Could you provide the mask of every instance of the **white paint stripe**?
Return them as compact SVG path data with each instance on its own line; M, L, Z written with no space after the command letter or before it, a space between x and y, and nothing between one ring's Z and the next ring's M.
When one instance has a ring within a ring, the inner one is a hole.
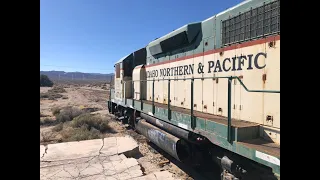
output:
M273 156L257 151L256 152L256 157L266 161L277 165L280 166L280 160L277 158Z
M188 126L184 124L180 123L178 123L178 126L185 129L188 129Z

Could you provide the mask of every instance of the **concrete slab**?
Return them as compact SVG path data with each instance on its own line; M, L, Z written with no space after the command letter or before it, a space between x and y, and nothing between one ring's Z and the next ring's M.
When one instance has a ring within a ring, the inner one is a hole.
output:
M132 179L143 175L141 168L136 159L132 158L127 158L122 155L114 155L109 157L105 156L99 157L101 156L94 157L84 162L80 162L76 159L64 164L43 166L40 170L40 179L73 179L77 178L82 179Z
M40 145L40 157L41 159L44 155L46 147L44 145Z
M105 138L104 141L104 145L100 151L101 154L109 156L110 155L123 153L124 154L128 157L130 157L134 156L134 154L139 152L139 148L137 142L130 136L126 136L124 137L117 137Z
M168 179L172 178L172 174L168 172L158 172L150 175L144 176L140 166L136 159L127 157L122 153L130 153L139 147L133 138L127 136L125 137L112 137L103 139L64 143L54 144L48 144L47 153L44 154L45 150L45 146L40 146L40 179L55 179L53 180L62 179L74 179L97 180L101 179L114 180L125 180L129 179L142 180L153 180Z
M75 159L96 156L100 155L107 156L124 153L125 155L134 153L138 151L138 144L133 138L129 136L123 137L110 137L110 138L90 140L78 142L72 142L53 144L48 145L47 153L45 155L42 159L44 161L60 161L70 159ZM40 154L43 150L43 147L40 145Z
M54 144L50 144L46 147L48 147L47 152L43 158L41 158L45 161L56 161L69 159L73 159L87 157L95 156L99 155L99 151L103 145L103 141L101 139L98 139L94 140L90 140L78 142L70 142Z

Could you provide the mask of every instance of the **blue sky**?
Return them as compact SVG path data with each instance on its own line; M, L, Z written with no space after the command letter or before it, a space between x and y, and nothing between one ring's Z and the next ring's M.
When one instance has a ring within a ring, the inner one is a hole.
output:
M202 21L214 15L243 1L244 0L138 0L40 0L40 70L61 70L69 72L77 71L84 72L109 73L114 72L113 64L122 57L132 52L145 46L151 41L166 34L171 31L191 22Z

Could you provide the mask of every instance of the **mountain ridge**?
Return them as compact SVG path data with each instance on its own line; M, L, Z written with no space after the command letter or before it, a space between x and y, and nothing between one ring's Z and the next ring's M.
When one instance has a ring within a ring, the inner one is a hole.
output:
M74 72L57 71L51 70L53 71L40 71L40 74L47 75L50 79L55 80L76 80L107 80L109 81L114 75L114 73L102 74L104 73L92 73Z

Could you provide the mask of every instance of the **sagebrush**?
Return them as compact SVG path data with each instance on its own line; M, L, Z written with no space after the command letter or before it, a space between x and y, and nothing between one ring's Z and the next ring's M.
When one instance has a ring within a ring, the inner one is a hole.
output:
M85 113L85 112L76 107L66 107L62 109L58 112L60 113L55 114L56 118L57 121L60 122L65 122L73 120L73 118L74 118L84 113Z
M76 141L94 139L102 138L103 137L103 133L112 129L109 125L109 121L105 118L97 115L93 115L88 113L84 113L68 121L62 122L54 127L52 131L58 132L61 136L61 142ZM65 111L63 111L62 112L62 109L60 114ZM70 113L72 111L66 111Z
M62 95L62 94L59 93L65 93L66 91L63 87L59 86L54 86L53 88L48 90L48 92L44 93L40 93L40 99L48 98L50 100L54 100L59 98L63 98L67 97Z

